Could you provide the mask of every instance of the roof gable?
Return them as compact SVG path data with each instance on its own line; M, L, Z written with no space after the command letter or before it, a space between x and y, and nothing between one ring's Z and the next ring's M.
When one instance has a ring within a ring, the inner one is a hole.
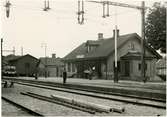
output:
M11 54L3 57L5 61L9 61L17 59L22 56L17 56L13 54Z
M25 54L27 55L17 57L14 59L8 61L17 61L24 58L25 57L29 56L30 57L34 59L39 60L33 56L29 54Z

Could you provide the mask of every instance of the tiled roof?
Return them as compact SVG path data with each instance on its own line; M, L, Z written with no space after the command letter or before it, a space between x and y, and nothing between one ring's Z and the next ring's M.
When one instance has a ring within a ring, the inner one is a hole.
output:
M42 64L46 65L45 64L49 66L62 66L64 64L61 62L61 58L48 58L48 57L46 59L43 57L40 58L40 60L42 62ZM46 60L46 61L45 61Z
M69 60L86 59L99 58L103 58L107 57L112 53L114 52L114 38L107 38L109 39L105 39L94 41L90 41L90 40L85 43L81 44L80 46L73 50L73 51L63 58L63 60ZM122 45L126 42L131 39L137 38L137 39L141 40L140 36L139 36L135 33L130 33L132 34L128 34L120 36L118 38L117 48L121 47L121 45ZM88 42L93 44L95 43L99 45L97 48L89 52L87 52L87 48L86 46ZM150 47L147 46L149 45L146 45L150 50L151 51L158 57L160 57L160 55L154 50ZM77 57L78 56L80 57Z
M15 55L11 54L4 57L5 62L6 61L9 61L17 59L21 57L22 56L17 56Z
M29 56L37 60L39 60L33 56L29 54L25 54L27 55L19 56L15 56L14 58L9 60L10 61L16 61L27 56Z

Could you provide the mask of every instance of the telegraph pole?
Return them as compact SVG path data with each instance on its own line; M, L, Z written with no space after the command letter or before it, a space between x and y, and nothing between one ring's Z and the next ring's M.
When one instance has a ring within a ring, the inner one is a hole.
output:
M115 36L114 34L115 38L114 36L115 42L114 40L115 44L114 43L115 47L115 59L114 72L114 82L117 83L118 83L118 74L117 61L117 40L118 36L117 31L117 23L115 26Z
M146 75L145 70L145 66L146 68L145 63L145 3L146 2L142 1L141 12L142 20L142 24L141 22L142 27L141 31L142 33L141 48L141 75L142 77L144 82L146 82L145 73Z
M1 38L1 80L3 76L2 74L3 72L2 73L3 67L3 38Z

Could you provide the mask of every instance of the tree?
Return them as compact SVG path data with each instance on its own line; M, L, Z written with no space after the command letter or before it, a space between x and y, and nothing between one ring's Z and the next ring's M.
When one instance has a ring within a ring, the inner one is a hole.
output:
M148 44L152 46L154 49L159 50L163 53L166 53L166 10L165 6L160 3L156 2L150 10L149 8L149 12L146 19L146 37Z

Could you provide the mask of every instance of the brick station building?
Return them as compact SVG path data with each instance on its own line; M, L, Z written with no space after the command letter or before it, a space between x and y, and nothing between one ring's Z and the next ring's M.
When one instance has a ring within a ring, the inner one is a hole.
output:
M113 79L114 73L114 68L113 70L114 64L114 35L110 38L103 38L103 34L99 32L98 36L98 40L88 40L80 45L67 55L63 58L66 68L68 74L76 74L76 78L77 77L85 78L85 74L84 72L85 70L89 70L93 71L94 75L93 77L95 78L102 79ZM119 79L141 80L141 50L141 38L138 34L134 33L130 34L122 35L118 35L117 45L118 57L118 69ZM156 66L155 68L156 63L161 57L156 51L147 44L145 42L145 51L146 75L150 80L154 80L154 78L156 74Z

